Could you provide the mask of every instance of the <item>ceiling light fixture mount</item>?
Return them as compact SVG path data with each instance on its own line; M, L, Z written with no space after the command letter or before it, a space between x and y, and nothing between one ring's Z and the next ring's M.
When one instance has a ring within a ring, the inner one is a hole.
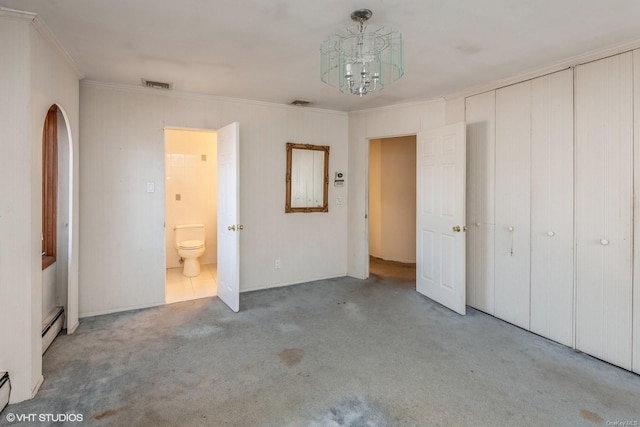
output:
M341 92L361 96L382 90L385 85L393 82L404 75L402 34L384 26L366 26L365 23L374 15L370 9L359 9L351 13L351 18L357 25L335 33L326 38L321 46L321 78L323 82L339 89Z

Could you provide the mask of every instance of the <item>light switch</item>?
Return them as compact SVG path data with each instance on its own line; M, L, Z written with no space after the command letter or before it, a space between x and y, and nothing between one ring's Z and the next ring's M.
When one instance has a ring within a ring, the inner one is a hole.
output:
M154 193L155 191L155 186L154 182L147 182L146 185L146 189L147 193Z

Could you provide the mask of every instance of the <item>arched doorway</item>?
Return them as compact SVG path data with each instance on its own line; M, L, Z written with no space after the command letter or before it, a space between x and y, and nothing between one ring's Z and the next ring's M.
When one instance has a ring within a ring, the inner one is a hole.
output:
M73 247L73 184L74 180L73 167L73 146L68 117L62 107L54 104L49 108L43 127L43 164L42 203L43 231L42 235L43 247L42 294L42 324L43 354L62 328L67 328L68 333L72 333L78 323L78 301L77 282L69 280L69 276Z

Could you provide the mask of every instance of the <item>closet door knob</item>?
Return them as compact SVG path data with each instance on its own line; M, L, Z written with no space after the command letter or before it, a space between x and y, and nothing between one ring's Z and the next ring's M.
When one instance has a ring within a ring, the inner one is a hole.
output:
M609 240L604 239L600 240L600 244L604 246L608 245L611 242L607 241Z
M514 227L510 226L509 228L508 226L508 231L513 232L514 231Z
M546 234L550 237L552 237L556 234L552 231L550 231Z
M480 227L481 225L481 223L479 222L477 222L475 223L476 227Z

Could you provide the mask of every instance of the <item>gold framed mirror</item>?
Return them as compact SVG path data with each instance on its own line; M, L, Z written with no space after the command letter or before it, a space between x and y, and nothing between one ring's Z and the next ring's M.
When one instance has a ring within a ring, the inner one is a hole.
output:
M330 147L307 144L286 143L287 162L286 179L286 196L285 213L306 212L328 212L329 158Z

